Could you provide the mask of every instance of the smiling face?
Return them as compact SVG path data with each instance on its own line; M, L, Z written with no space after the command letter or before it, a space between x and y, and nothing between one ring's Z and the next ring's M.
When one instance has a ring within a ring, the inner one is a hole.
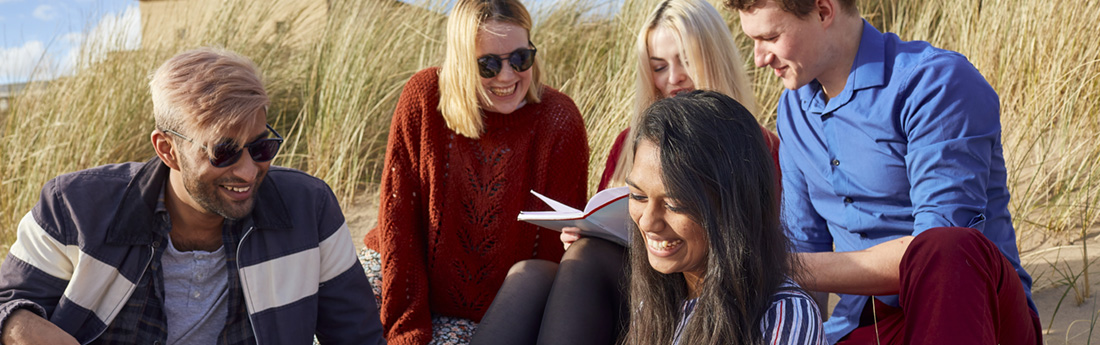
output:
M503 62L499 73L491 78L481 78L481 82L488 94L488 102L482 101L482 107L487 111L505 114L510 114L524 104L525 98L531 85L533 67L521 72L516 71L509 63ZM476 49L476 56L480 57L490 53L507 59L514 50L531 47L528 46L529 38L527 30L514 24L497 21L490 21L482 25L478 31Z
M754 62L757 67L770 67L777 77L781 77L784 87L792 90L802 87L817 78L823 73L825 62L829 60L826 49L822 46L827 41L820 21L815 21L819 12L814 11L802 18L792 13L784 11L772 0L749 10L739 11L742 29L754 42Z
M653 84L662 97L670 97L678 93L694 90L694 85L681 55L682 50L676 32L670 28L663 26L658 26L650 31L647 42L647 49L649 57L649 64L652 72Z
M682 272L689 281L701 279L705 273L708 248L705 230L682 210L676 200L669 197L663 182L659 148L649 141L643 140L636 146L634 165L627 179L630 190L628 207L630 215L645 242L649 262L654 270L666 274Z
M230 219L241 219L251 213L255 200L255 195L272 162L255 162L247 150L242 148L241 157L232 165L220 168L211 165L208 154L200 146L210 147L218 143L207 143L203 144L193 143L180 139L175 141L179 165L178 174L173 174L172 178L180 181L186 194L175 191L180 200L201 214L222 217ZM249 130L251 139L256 140L266 138L269 134L263 119L267 113L261 110L256 116L261 117ZM237 133L225 133L222 138L238 137Z

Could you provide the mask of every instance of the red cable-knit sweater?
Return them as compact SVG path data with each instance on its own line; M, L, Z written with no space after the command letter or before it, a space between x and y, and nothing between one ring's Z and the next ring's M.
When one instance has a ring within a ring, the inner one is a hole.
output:
M617 136L609 152L608 157L605 163L605 169L601 177L597 190L603 190L609 187L610 182L613 177L616 170L619 156L623 153L626 138L629 134L630 128L628 127ZM780 170L778 154L779 146L779 137L774 133L761 126L761 130L770 154L774 161L777 174L777 186L779 186L780 176Z
M437 106L439 102L438 68L429 68L415 74L406 84L394 113L389 134L382 184L378 224L365 238L365 245L381 254L383 276L381 318L389 344L427 344L431 338L431 313L480 321L512 265L518 261L535 258L559 262L563 251L558 233L516 220L519 211L548 209L530 191L536 191L566 204L582 207L586 200L586 184L589 151L583 120L572 99L544 85L540 103L529 103L510 114L484 113L484 133L476 140L462 136L447 128Z

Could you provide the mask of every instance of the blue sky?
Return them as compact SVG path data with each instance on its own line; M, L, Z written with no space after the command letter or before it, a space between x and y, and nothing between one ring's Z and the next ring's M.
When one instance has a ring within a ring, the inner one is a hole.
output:
M122 47L111 47L111 49L134 49L140 45L140 17L136 0L0 0L0 84L25 81L38 66L37 79L49 79L70 72L77 62L77 48L91 37L110 34L121 30L128 33Z

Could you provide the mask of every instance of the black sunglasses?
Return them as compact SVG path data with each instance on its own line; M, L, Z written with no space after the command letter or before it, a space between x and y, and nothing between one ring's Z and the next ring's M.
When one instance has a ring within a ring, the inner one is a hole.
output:
M521 72L528 70L534 63L537 50L531 42L527 42L532 48L521 48L509 53L507 59L495 54L487 54L480 57L477 60L481 77L486 78L493 78L501 71L504 61L508 62L514 71Z
M253 161L258 162L266 162L272 160L278 152L281 146L283 139L279 133L268 124L266 128L276 136L275 138L265 138L259 139L239 147L229 142L225 142L214 146L211 151L213 154L209 161L214 167L221 168L230 166L237 162L241 156L243 149L247 149ZM162 129L162 131L175 135L194 144L194 140L173 130L167 129ZM201 146L205 151L207 146Z

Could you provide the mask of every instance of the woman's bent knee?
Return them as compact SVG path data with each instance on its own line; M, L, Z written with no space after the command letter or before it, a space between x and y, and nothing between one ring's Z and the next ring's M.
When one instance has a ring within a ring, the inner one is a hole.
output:
M563 256L562 263L569 261L576 260L589 260L604 261L608 260L621 261L625 259L626 248L618 244L603 239L590 237L583 237L575 242Z
M552 280L557 272L558 264L550 261L538 259L530 259L515 263L509 270L507 274L508 279L529 279Z

